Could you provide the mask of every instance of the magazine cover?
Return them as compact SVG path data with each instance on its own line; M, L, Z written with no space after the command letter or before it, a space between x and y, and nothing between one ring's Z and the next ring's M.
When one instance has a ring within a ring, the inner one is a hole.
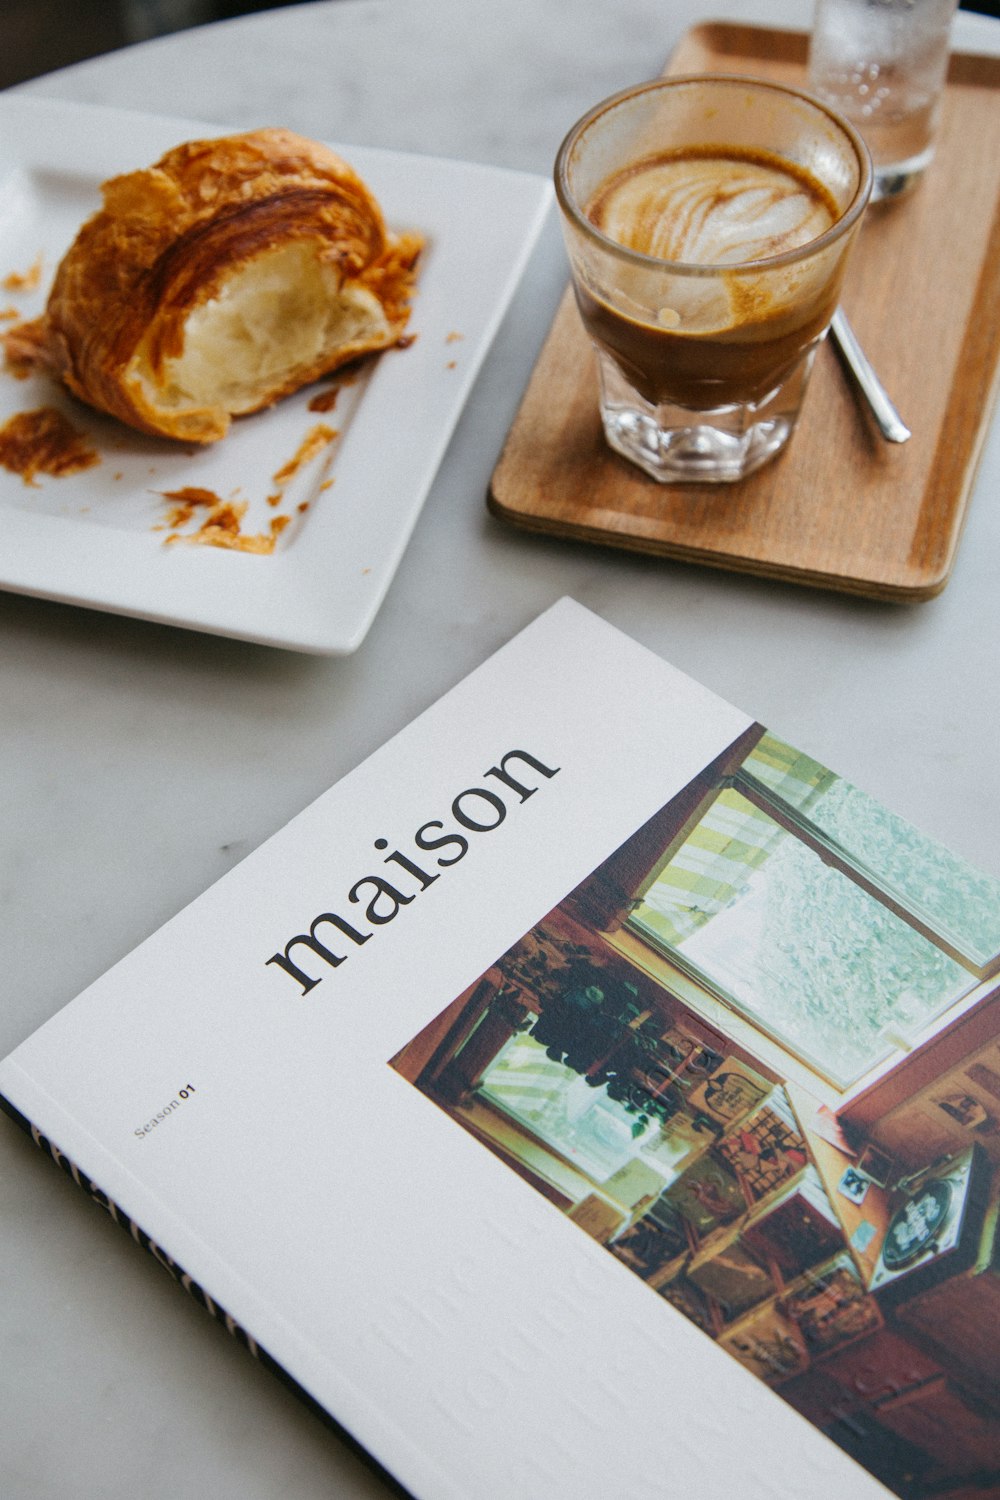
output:
M1000 1497L1000 1241L1000 881L976 871L775 733L723 702L571 601L561 602L49 1022L0 1065L6 1110L207 1309L364 1446L398 1483L421 1500L474 1495L618 1496L634 1493L838 1500Z

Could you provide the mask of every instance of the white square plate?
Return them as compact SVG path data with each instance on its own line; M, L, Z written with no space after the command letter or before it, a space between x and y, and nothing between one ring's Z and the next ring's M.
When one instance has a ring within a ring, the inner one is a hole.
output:
M309 653L346 654L359 647L392 579L456 422L543 222L552 195L547 180L530 174L361 147L334 145L375 192L391 229L417 229L425 238L409 329L416 341L366 363L356 383L340 388L333 410L322 415L308 405L324 384L301 391L266 412L238 420L222 443L199 450L145 437L81 405L46 377L0 374L0 426L16 413L48 404L62 410L99 450L99 464L65 477L38 476L33 485L0 466L0 588ZM151 163L179 141L227 133L217 126L55 101L0 98L0 311L29 318L42 311L53 271L84 219L99 206L103 179ZM247 503L241 531L266 534L276 514L289 518L271 555L165 541L172 531L169 492L191 488ZM282 487L274 479L320 422L338 433ZM12 289L8 278L25 274L41 257L41 280L35 289Z

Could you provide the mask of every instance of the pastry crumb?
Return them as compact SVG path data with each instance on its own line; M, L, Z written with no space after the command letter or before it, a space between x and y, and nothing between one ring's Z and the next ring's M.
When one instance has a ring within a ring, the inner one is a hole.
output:
M42 365L42 350L43 332L41 318L16 322L0 335L0 346L3 350L5 369L17 378L25 379ZM5 312L4 321L9 321Z
M43 269L43 258L41 253L29 269L24 272L13 271L7 274L0 283L0 287L9 292L24 292L36 290L40 283Z
M241 529L249 502L223 498L210 489L189 485L176 490L157 492L174 504L165 525L153 529L170 529L163 545L181 542L196 545L203 545L261 555L273 554L278 538L290 523L291 516L276 516L271 519L268 533L247 533ZM189 524L201 509L208 512L195 531L186 532L181 529Z
M44 474L54 477L62 477L82 471L100 463L100 456L86 435L78 430L61 412L50 406L15 414L0 429L0 466L20 475L27 486L38 487L35 475Z
M293 457L273 474L272 481L283 489L301 468L312 460L325 447L332 443L339 435L337 430L323 423L318 423L309 430Z
M336 404L341 389L340 384L336 383L316 393L308 403L308 410L312 412L323 413L333 410Z

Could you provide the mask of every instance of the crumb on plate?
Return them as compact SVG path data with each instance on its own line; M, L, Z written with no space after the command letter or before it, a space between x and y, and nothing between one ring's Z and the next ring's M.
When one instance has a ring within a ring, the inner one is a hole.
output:
M21 476L27 486L38 487L35 475L42 474L61 478L99 464L100 456L87 436L76 428L62 412L50 407L41 408L15 414L0 429L0 465Z
M300 469L337 438L338 434L337 430L323 423L318 423L309 430L293 457L273 474L272 479L274 483L284 488Z
M211 490L193 485L175 490L158 492L166 499L174 503L166 524L171 530L164 540L165 545L181 542L265 555L273 553L278 538L290 522L290 516L276 516L270 520L268 533L247 533L242 530L242 524L249 502L223 498ZM208 512L196 531L186 532L179 529L189 524L201 509Z
M13 271L7 274L0 283L3 289L9 292L34 291L40 284L43 266L43 256L39 254L33 264L24 272Z

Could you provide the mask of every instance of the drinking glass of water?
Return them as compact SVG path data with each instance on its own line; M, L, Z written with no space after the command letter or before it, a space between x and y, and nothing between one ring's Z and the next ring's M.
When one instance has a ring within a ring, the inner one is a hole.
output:
M863 136L872 156L875 172L872 201L900 195L916 183L932 158L949 52L951 24L958 0L816 0L810 47L808 83L809 90L849 119Z

